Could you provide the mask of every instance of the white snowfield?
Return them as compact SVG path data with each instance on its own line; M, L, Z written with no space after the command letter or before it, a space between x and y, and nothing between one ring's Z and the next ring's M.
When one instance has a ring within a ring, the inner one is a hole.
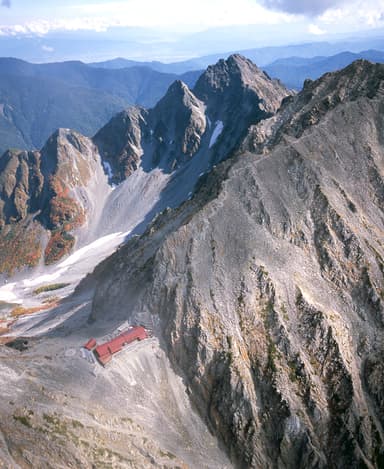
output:
M224 127L224 125L222 121L219 120L215 122L215 126L211 136L209 144L209 148L211 148L216 142L218 138L222 132Z
M59 290L54 294L63 294L66 296L71 293L82 278L93 270L97 264L114 252L117 246L123 242L129 232L116 232L97 239L93 242L77 250L63 261L54 266L44 268L42 273L36 271L35 274L18 282L7 283L0 288L0 301L15 303L22 303L25 305L32 305L41 302L31 295L37 287L55 282L66 283L70 283L69 287L65 289Z

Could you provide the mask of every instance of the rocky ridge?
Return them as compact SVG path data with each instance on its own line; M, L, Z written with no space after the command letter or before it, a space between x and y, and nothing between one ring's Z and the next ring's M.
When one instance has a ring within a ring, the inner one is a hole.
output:
M343 70L307 84L302 92L285 103L277 115L253 128L243 147L248 150L218 166L205 180L192 200L158 218L142 237L131 241L96 269L95 274L88 281L96 284L91 321L101 324L113 318L130 318L138 311L147 311L148 316L159 318L158 334L174 366L184 376L191 398L212 429L224 442L234 464L239 467L292 468L360 467L379 468L384 464L383 400L384 370L382 365L384 321L383 284L384 277L383 214L384 160L382 111L383 107L383 66L360 61Z

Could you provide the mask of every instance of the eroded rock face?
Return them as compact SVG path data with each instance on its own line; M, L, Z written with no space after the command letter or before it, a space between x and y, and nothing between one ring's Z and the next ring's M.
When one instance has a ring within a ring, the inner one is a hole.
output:
M196 154L200 147L202 138L207 126L204 103L195 96L184 83L180 81L176 81L169 89L166 95L159 102L150 114L150 126L152 130L151 134L155 142L152 163L153 166L160 166L167 170L180 166Z
M24 266L33 267L40 262L42 255L45 263L50 264L59 260L72 249L75 241L73 230L83 225L89 215L87 189L95 173L101 165L100 158L94 145L89 139L73 131L60 129L48 140L41 152L30 152L10 150L5 153L0 160L0 189L1 193L0 208L0 271L10 273Z
M124 180L138 168L142 154L141 141L143 128L145 127L147 111L142 108L136 107L131 107L117 115L95 135L94 140L105 162L110 165L112 174L109 175L111 181L117 183Z
M133 240L98 268L94 275L97 285L91 320L108 321L108 315L127 318L139 310L159 318L159 332L169 356L188 384L191 398L217 435L223 440L234 463L240 467L271 468L382 467L384 459L383 414L384 375L382 366L384 305L383 300L384 251L381 239L384 226L382 189L384 185L383 108L383 66L360 62L309 85L278 113L270 128L265 122L251 131L260 138L253 150L221 165L210 174L195 197L176 211L167 212L140 238ZM327 88L342 97L320 111L311 125L303 125L303 116L326 98Z
M36 152L31 152L12 150L8 150L3 156L0 161L1 221L2 225L7 224L13 221L19 221L27 216L29 205L37 209L38 205L38 201L43 188L43 178L40 167L41 163L40 153Z

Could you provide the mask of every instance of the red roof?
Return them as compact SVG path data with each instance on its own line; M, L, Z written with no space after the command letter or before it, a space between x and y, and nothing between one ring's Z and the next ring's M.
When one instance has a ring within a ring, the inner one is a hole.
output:
M112 354L107 354L109 355L105 355L102 357L98 357L98 359L101 363L102 365L106 365L112 358Z
M100 344L97 348L96 346L95 352L96 352L98 356L102 356L107 355L111 353L109 350L109 342L106 343L101 345Z
M112 355L116 353L121 350L123 346L132 342L135 340L140 340L144 339L148 337L146 330L141 326L136 326L123 333L119 335L110 341L100 345L95 348L95 353L103 365L112 359Z
M89 339L87 343L83 346L88 350L92 350L96 345L96 340L94 338L90 338L92 339Z

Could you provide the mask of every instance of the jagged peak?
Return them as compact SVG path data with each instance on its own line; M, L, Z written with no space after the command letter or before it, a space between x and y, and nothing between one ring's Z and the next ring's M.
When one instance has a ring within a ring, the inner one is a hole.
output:
M216 63L208 66L207 70L215 70L224 69L229 72L233 71L232 72L236 69L241 71L245 68L251 68L259 73L263 73L251 60L240 54L236 53L227 57L227 59L221 59Z
M106 143L113 146L117 145L121 147L125 146L127 133L130 134L144 122L148 112L147 110L140 106L134 105L135 106L130 106L114 116L100 129L92 139L103 155L103 148Z
M48 145L51 149L53 145L54 146L60 146L65 142L69 142L76 147L80 141L87 138L75 130L68 128L57 128L51 135L43 147L41 151L44 152L44 150Z
M339 71L326 73L315 81L306 80L302 91L295 96L285 100L282 105L280 110L275 119L274 137L269 142L269 146L278 142L283 134L288 134L299 138L305 130L321 122L326 114L340 105L355 101L362 98L371 99L384 92L384 64L374 63L360 58Z
M200 107L202 103L198 99L185 83L180 80L176 80L171 84L166 93L163 97L157 104L154 109L155 112L162 112L160 111L166 109L170 106L181 106L189 108Z
M338 96L340 101L344 101L364 96L371 98L384 86L384 64L374 63L364 59L358 59L346 67L339 71L327 73L315 81L310 80L306 80L302 91L298 97L307 97L309 94L311 97Z
M147 113L146 109L140 106L132 105L123 110L116 114L98 131L94 137L96 139L100 134L104 132L111 127L115 127L117 126L120 128L128 125L139 120Z
M48 148L59 148L63 146L68 144L72 146L80 152L84 149L84 146L89 139L80 133L75 130L67 128L59 128L50 136L41 151L42 155Z
M184 93L189 91L189 89L187 85L181 80L176 80L169 86L168 91L169 92L177 92L179 91Z
M16 148L9 148L0 156L0 160L8 158L16 157L21 158L30 154L33 154L38 152L36 151L30 151L22 149Z
M236 53L231 55L225 60L223 60L223 62L227 67L234 68L234 67L242 71L247 68L251 68L254 72L259 73L265 75L262 70L258 68L256 64L246 57L238 53Z
M59 128L50 136L43 147L40 152L41 158L41 167L42 171L45 175L54 174L58 171L72 172L73 168L71 164L67 166L67 163L80 157L81 160L87 159L92 160L91 154L94 147L91 140L73 129L63 128Z
M197 82L194 89L195 94L200 97L205 95L209 89L214 91L218 90L222 90L231 86L243 87L245 86L254 87L257 81L266 82L271 82L272 80L250 60L239 54L234 54L225 59L220 59L215 65L210 65L207 69L201 76Z
M291 93L277 80L272 80L250 60L239 54L233 54L225 60L221 59L216 64L209 66L205 72L201 75L193 90L194 94L207 105L208 112L211 119L222 119L232 108L242 106L248 109L259 109L265 113L265 115L275 113L280 106L282 99Z

